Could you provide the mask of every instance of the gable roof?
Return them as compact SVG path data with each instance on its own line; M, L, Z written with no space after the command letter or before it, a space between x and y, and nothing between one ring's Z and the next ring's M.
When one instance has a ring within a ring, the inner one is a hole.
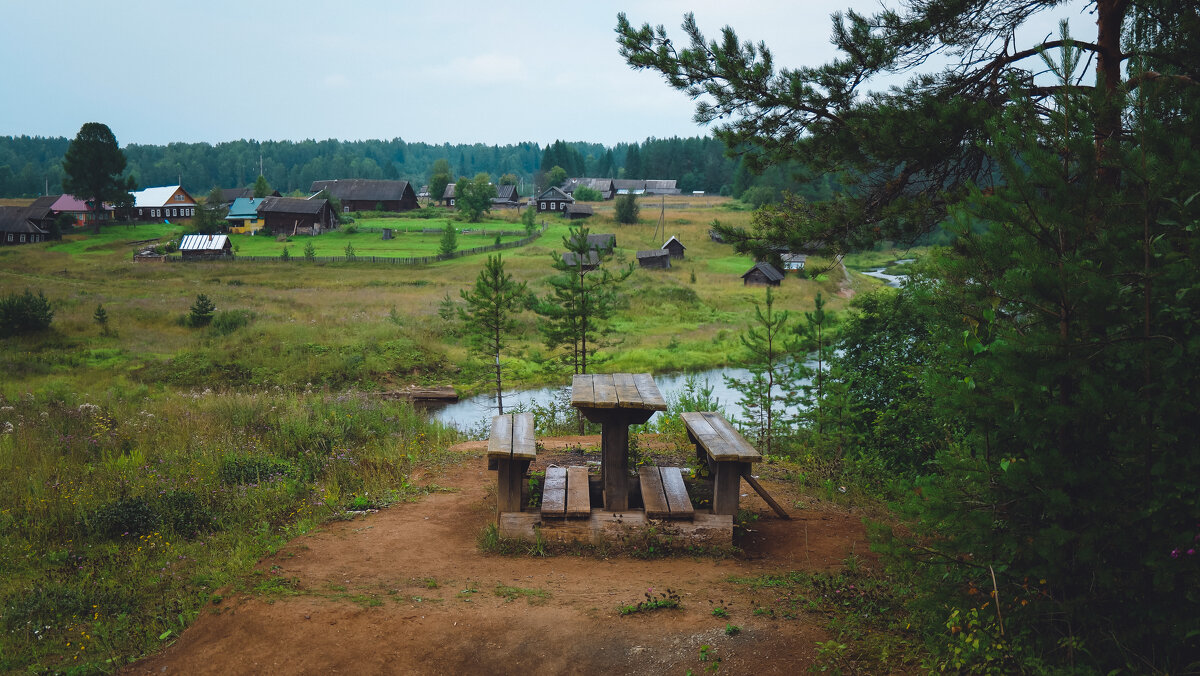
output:
M398 180L345 179L313 181L309 191L315 194L324 189L331 195L339 200L370 201L382 202L387 201L398 201L404 199L406 191L411 191L408 181Z
M593 209L590 205L573 203L565 206L564 213L590 216L594 213ZM593 235L588 235L589 245L592 241ZM613 237L610 234L609 237Z
M594 250L589 250L583 261L583 265L588 266L599 266L599 254ZM562 254L562 259L565 264L573 267L579 265L579 256L574 252L566 252Z
M759 262L741 276L745 278L756 270L760 271L769 281L782 281L784 277L783 273L770 264L765 262Z
M256 210L258 214L272 213L317 214L327 205L328 200L324 199L280 197L264 197Z
M444 191L443 192L442 199L453 199L456 195L456 183L448 183Z
M539 200L544 200L565 201L574 202L574 199L558 187L552 186L541 193L536 199Z
M615 248L616 244L615 234L588 234L586 239L588 247L593 250L600 249L610 249Z
M86 201L69 194L63 194L58 196L50 208L53 212L86 212L90 211ZM105 204L104 209L110 211L114 209L111 205Z
M149 188L139 191L133 193L135 208L154 207L154 208L178 204L195 204L188 195L188 202L178 202L170 201L171 196L182 189L180 185L173 185L171 186L165 186Z
M0 206L0 232L20 234L46 234L46 231L39 227L30 220L32 214L39 211L33 207Z
M667 249L668 245L673 241L681 248L686 249L686 246L681 243L675 236L673 236L662 245L661 249Z
M41 208L50 208L61 195L44 195L35 199L29 206Z
M573 193L578 187L585 187L605 193L615 190L614 180L610 178L599 178L580 177L576 178L568 178L563 185L564 192Z
M197 251L220 250L231 246L227 235L210 235L197 234L193 235L184 235L181 239L179 246L179 251Z
M497 187L497 195L494 199L506 201L516 201L520 198L515 185L501 185Z
M662 249L656 250L648 250L636 252L636 258L640 260L645 259L651 259L665 257L670 257L670 252Z
M240 198L252 198L255 192L251 186L244 188L221 188L222 203L230 203Z
M233 201L226 218L235 219L256 218L258 208L266 198L239 197Z

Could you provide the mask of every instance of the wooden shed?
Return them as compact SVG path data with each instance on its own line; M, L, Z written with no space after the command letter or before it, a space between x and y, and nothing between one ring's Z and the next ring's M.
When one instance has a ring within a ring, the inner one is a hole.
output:
M408 181L396 180L343 179L315 181L311 184L310 190L314 195L324 189L331 196L341 201L343 212L380 210L394 212L418 209L419 205L416 193Z
M451 182L447 184L441 197L442 204L446 207L455 207L456 189L456 183Z
M595 270L599 265L600 259L598 253L594 250L588 252L582 262L582 268L584 271ZM580 265L580 258L575 252L565 252L562 256L562 260L564 264L571 268L578 268Z
M571 220L587 218L593 215L593 210L590 205L582 204L568 204L565 209L561 212L563 216Z
M265 197L256 211L264 222L264 226L277 235L281 234L290 236L298 234L319 235L323 230L333 228L335 224L335 217L327 199L312 198Z
M637 260L641 268L648 268L669 269L671 266L671 256L670 252L664 249L653 250L637 251L636 256Z
M669 252L670 257L674 259L681 260L684 258L684 252L686 248L674 235L667 242L663 244L662 249Z
M180 242L179 251L182 257L186 259L207 259L228 256L232 255L232 244L227 235L211 235L196 234L183 236Z
M770 264L763 262L755 264L749 271L742 275L745 286L779 286L784 277L783 273Z
M591 234L587 235L587 244L589 248L596 251L611 252L616 248L616 239L615 234L607 233Z

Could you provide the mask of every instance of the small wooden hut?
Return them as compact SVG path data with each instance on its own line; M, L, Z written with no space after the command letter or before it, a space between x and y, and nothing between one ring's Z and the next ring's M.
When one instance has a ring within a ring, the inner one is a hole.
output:
M779 286L784 277L783 273L769 263L761 262L756 264L748 271L742 275L745 286Z
M671 255L669 251L664 249L653 250L637 251L636 256L637 260L641 268L646 268L669 269L671 266Z
M684 252L686 248L674 235L660 248L669 252L670 257L673 259L682 260L684 257Z
M599 254L594 250L588 252L582 262L582 268L584 271L595 270L599 265ZM578 268L580 265L580 258L575 252L565 252L562 256L563 263L571 268Z

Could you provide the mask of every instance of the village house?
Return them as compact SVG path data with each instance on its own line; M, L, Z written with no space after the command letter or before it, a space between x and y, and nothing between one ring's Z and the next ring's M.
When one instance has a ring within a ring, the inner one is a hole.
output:
M441 201L445 207L450 208L455 206L456 190L456 183L448 183L442 194Z
M337 220L327 199L313 197L307 198L265 197L257 209L257 213L263 224L272 234L292 236L298 234L317 235L327 229L333 229Z
M636 257L640 267L645 268L652 268L669 269L671 266L671 255L669 251L664 249L653 250L637 251Z
M668 251L671 258L681 260L684 258L684 254L686 247L673 235L667 242L662 245L661 249Z
M230 231L235 234L251 234L264 227L257 211L259 207L266 198L240 197L233 201L226 216L226 220Z
M575 190L580 187L584 187L595 190L601 194L603 200L610 200L614 198L616 194L616 189L613 178L569 178L563 184L562 189L565 193L574 197Z
M232 256L232 244L227 235L209 235L197 234L195 235L186 235L181 238L179 249L181 256L188 259L209 259L219 257Z
M593 210L590 205L582 204L568 204L561 214L570 220L574 220L587 218L593 215Z
M398 180L343 179L314 181L311 185L310 192L316 194L323 190L341 202L343 212L380 210L395 212L420 209L416 193L408 181Z
M32 207L0 206L0 245L6 246L41 242L46 241L48 233L40 227L35 221L36 214L40 213L39 209Z
M516 185L499 185L497 188L497 196L491 199L493 208L519 208L521 205L520 197Z
M770 264L765 262L761 262L756 264L748 271L742 275L744 286L779 286L784 277L783 273Z
M67 193L59 195L48 195L37 198L27 209L36 210L36 214L32 211L28 214L40 228L47 229L51 221L55 220L60 214L66 213L74 219L73 225L77 227L91 225L96 217L102 222L113 219L113 205L105 204L99 214L93 214L85 201Z
M560 213L565 210L567 205L574 203L574 199L559 188L552 186L541 193L536 199L536 207L538 212L547 212Z
M134 200L132 216L138 220L149 221L175 222L189 220L195 215L196 203L192 197L179 185L149 188L133 193Z

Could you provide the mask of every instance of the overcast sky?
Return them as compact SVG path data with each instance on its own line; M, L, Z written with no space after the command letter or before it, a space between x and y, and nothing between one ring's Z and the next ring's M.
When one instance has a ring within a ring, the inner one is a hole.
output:
M831 11L851 7L869 11L879 5L875 0L792 1L690 0L483 3L469 0L407 2L399 0L185 2L181 0L25 0L5 4L5 39L0 41L0 135L73 136L85 121L108 123L121 144L240 140L403 138L407 141L502 144L533 140L544 145L558 139L614 143L708 133L692 121L694 104L649 71L633 72L617 53L614 30L617 12L625 10L633 23L665 24L676 38L684 12L693 11L702 30L711 37L728 23L742 40L765 41L775 54L777 67L821 64L836 55L829 42ZM1095 24L1075 6L1068 11L1076 36L1091 40ZM1055 30L1056 18L1047 17L1029 32L1031 41Z

